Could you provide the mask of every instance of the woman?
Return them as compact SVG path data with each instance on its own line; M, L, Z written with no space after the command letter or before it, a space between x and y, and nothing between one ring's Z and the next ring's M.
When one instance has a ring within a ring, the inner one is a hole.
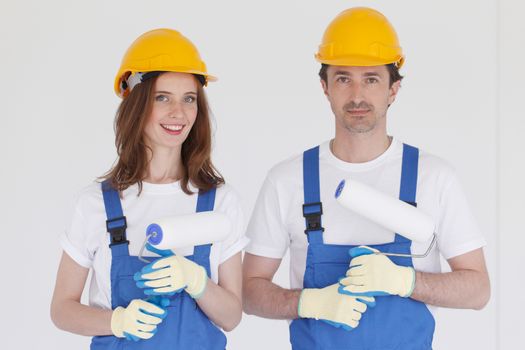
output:
M69 228L61 238L63 250L51 307L51 318L58 328L75 333L94 336L90 349L225 349L227 339L221 330L230 331L241 321L241 250L247 244L243 232L243 217L238 198L211 163L211 129L207 102L203 87L215 79L209 75L194 45L176 30L158 29L143 34L130 47L124 57L115 81L115 90L123 99L117 112L115 123L118 162L103 178L104 182L91 184L79 194ZM153 264L146 267L137 257L145 236L145 229L154 220L162 217L194 213L198 211L216 210L225 213L233 224L227 239L221 242L176 250L174 256L155 259ZM90 287L89 307L79 302L90 268L93 272Z

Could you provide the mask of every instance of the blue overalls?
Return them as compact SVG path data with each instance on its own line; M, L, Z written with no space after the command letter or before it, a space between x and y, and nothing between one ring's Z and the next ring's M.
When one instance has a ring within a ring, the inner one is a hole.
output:
M208 318L189 295L184 291L169 297L170 304L167 308L167 316L157 327L157 332L153 337L147 340L140 340L136 342L113 336L97 336L92 339L91 350L115 350L128 349L132 350L197 349L209 349L224 350L226 346L226 337ZM143 290L137 287L132 276L146 265L138 257L129 255L128 244L125 231L127 227L118 192L111 187L108 182L104 180L102 187L105 208L107 216L107 229L111 236L111 242L110 246L112 255L111 272L111 295L112 309L121 306L125 307L134 299L146 299ZM193 255L185 257L205 267L209 278L210 276L210 264L209 259L211 244L195 246ZM215 189L203 193L199 192L196 212L213 211L215 198Z
M349 331L334 327L326 322L310 319L295 319L290 326L290 339L294 350L334 349L364 350L431 350L435 323L432 315L425 304L412 299L395 296L376 297L376 307L367 309L357 328ZM319 146L304 152L303 161L304 204L303 211L306 221L306 230L308 246L303 288L321 288L337 283L339 278L344 276L349 266L349 249L356 247L352 245L332 245L323 243L323 229L321 225L322 205L320 198L319 163ZM403 148L403 154L400 193L400 199L415 206L419 153L418 149L405 144ZM396 233L394 242L370 246L384 252L411 254L411 241ZM394 263L404 266L413 266L411 258L401 257L390 257Z

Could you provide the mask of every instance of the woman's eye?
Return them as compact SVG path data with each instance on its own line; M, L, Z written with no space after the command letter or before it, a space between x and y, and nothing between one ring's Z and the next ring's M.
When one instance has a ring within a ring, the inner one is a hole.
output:
M164 95L158 95L155 97L155 101L161 102L165 102L168 101L168 97Z
M193 96L185 96L184 99L185 102L188 103L192 103L196 101L196 98Z

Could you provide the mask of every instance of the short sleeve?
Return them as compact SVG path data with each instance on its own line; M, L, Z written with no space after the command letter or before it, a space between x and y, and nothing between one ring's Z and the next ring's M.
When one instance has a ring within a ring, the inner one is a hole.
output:
M445 259L449 259L469 252L482 247L486 245L486 242L473 215L468 203L462 187L455 173L452 171L444 186L443 192L440 198L441 215L439 221L439 225L437 229L438 243L440 251Z
M269 175L265 180L258 196L247 230L247 236L251 239L246 249L248 253L260 256L272 258L282 258L285 254L289 246L290 238L282 217L280 202L276 187Z
M83 267L90 268L94 257L94 247L89 248L89 236L86 230L87 226L80 205L80 200L77 199L65 231L60 238L60 243L63 250L76 262Z
M225 195L224 204L224 209L222 209L232 222L232 230L225 241L222 242L219 265L223 263L236 254L244 249L247 244L248 244L249 240L245 235L245 231L246 225L244 213L242 207L240 198L236 192L231 187L227 187L227 192Z

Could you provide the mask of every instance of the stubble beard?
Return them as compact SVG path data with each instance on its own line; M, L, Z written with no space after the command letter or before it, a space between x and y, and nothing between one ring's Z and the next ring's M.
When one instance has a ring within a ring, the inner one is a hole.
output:
M341 112L341 119L344 129L351 133L361 134L368 133L374 130L377 125L378 121L380 117L378 116L374 106L363 101L361 103L357 104L352 101L344 105ZM365 109L369 111L364 115L352 115L347 111L355 110L360 109Z
M368 113L369 115L360 116L356 116L348 115L344 110L341 119L344 129L351 133L362 134L372 132L376 127L381 116L377 116L374 109L370 109L372 110Z
M348 118L343 118L343 123L344 127L348 132L353 133L361 134L371 132L375 128L377 124L377 120L375 119L369 121L365 120L355 120L359 118L360 117L350 117L354 120L348 120Z

